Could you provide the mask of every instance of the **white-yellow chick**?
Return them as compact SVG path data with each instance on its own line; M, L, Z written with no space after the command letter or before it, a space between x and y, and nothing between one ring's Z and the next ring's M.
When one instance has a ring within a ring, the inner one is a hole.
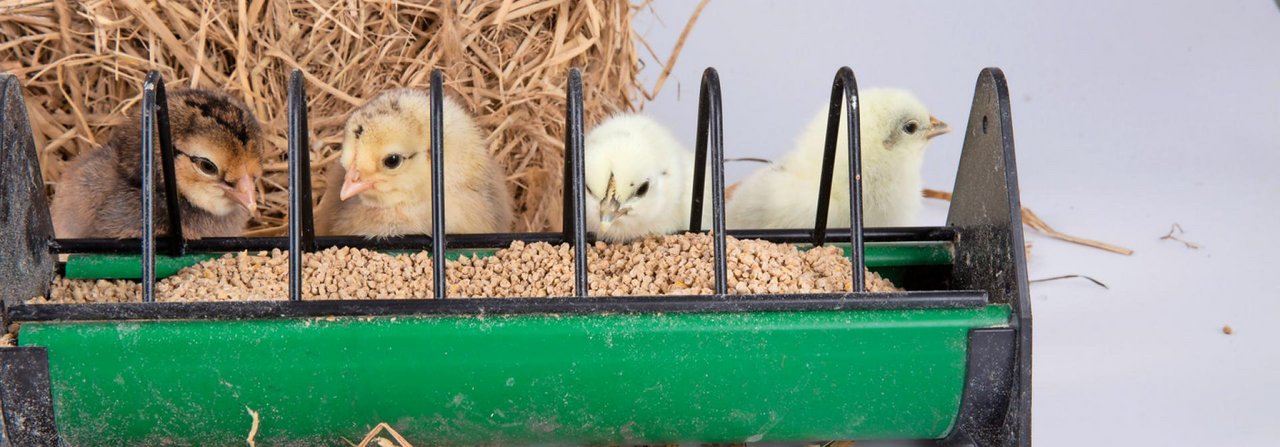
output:
M894 89L871 89L860 92L860 116L864 227L913 226L922 207L922 167L925 148L931 139L950 130L947 124L930 115L924 105L907 91ZM739 183L727 204L727 227L734 229L775 229L812 228L815 222L828 110L824 107L798 137L793 149L776 163L755 172ZM848 228L850 224L850 199L848 191L848 135L842 118L838 138L828 220L828 228Z
M430 97L427 91L415 89L396 89L381 94L353 112L347 122L341 155L330 171L327 191L316 210L316 231L322 235L357 235L379 237L412 234L432 234L430 128ZM504 172L488 153L482 132L468 112L446 95L443 104L445 211L447 233L494 233L510 231L513 219L510 195L504 181Z
M636 114L624 114L610 118L590 131L585 139L584 174L587 192L586 203L587 229L595 233L599 239L611 242L625 242L650 236L676 233L689 229L695 156L680 143L670 131L649 117ZM710 175L705 178L705 191L702 224L703 229L709 229L711 218Z

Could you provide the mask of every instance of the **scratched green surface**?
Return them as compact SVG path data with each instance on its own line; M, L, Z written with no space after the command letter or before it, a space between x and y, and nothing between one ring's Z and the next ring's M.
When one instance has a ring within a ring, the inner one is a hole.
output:
M356 441L377 422L388 422L417 445L462 444L579 444L772 441L898 437L935 438L947 434L957 413L964 381L968 330L1006 324L1009 308L994 305L975 309L650 314L399 317L217 321L78 322L24 322L21 345L48 347L58 428L69 445L243 445L251 423L245 408L261 413L258 445L344 445L343 438Z

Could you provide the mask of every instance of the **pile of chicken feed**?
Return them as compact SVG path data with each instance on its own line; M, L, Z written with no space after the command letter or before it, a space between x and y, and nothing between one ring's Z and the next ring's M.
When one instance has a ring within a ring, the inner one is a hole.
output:
M597 243L588 250L589 296L667 295L703 295L713 293L714 278L711 236L685 233L624 244ZM304 254L303 299L371 299L424 298L433 296L432 261L427 252L393 255L345 247ZM560 297L573 295L573 250L568 244L524 243L518 241L488 257L463 257L447 262L448 297ZM851 264L839 247L818 247L803 252L793 245L728 238L726 246L729 293L737 294L851 292ZM278 251L228 254L183 270L156 284L158 302L203 301L282 300L287 297L287 252ZM140 285L132 281L56 280L50 297L30 299L29 304L138 302L142 293ZM875 292L898 291L893 284L871 271L866 274L866 290Z

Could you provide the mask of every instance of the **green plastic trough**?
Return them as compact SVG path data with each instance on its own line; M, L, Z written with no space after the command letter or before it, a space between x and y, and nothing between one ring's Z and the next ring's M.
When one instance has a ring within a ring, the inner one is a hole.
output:
M902 438L933 439L948 434L960 409L970 329L1005 326L1010 319L1007 305L966 309L876 310L784 312L307 318L206 321L33 322L22 325L21 345L47 347L57 425L68 445L242 445L251 427L250 409L260 413L259 445L342 445L342 439L357 440L378 422L388 422L419 444L627 444L683 441L734 442L802 440L834 435L844 439Z
M244 439L252 425L248 410L258 412L261 425L255 439L265 445L339 445L386 421L417 443L536 444L546 443L623 444L688 441L735 442L806 439L836 433L848 438L936 438L946 435L954 424L964 386L969 330L1007 325L1009 307L993 305L966 309L879 310L556 315L316 317L234 320L38 321L23 323L21 345L48 348L54 407L61 438L73 445L116 444L232 445ZM865 253L868 267L894 275L913 266L950 265L952 244L943 242L868 243ZM77 255L66 261L67 278L137 278L138 257L127 255ZM179 258L158 257L158 277L218 255L194 254ZM449 253L488 256L492 249Z

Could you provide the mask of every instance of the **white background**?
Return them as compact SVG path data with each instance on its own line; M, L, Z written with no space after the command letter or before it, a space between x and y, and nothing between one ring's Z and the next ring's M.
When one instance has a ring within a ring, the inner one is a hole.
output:
M985 66L1001 66L1009 79L1022 202L1059 230L1130 247L1137 253L1127 257L1047 239L1029 230L1031 278L1084 273L1109 284L1109 291L1080 280L1034 284L1034 442L1040 446L1117 445L1276 446L1280 410L1280 262L1280 100L1280 10L1274 0L989 2L922 1L906 2L718 0L709 5L692 31L669 83L645 110L673 128L692 148L700 71L714 65L723 79L727 156L777 157L825 100L836 68L846 64L856 71L860 87L891 86L912 89L940 119L964 129L978 71ZM663 58L669 52L697 2L660 0L638 18L637 30ZM936 139L928 152L925 174L927 187L951 190L962 139L959 131ZM1177 222L1199 249L1159 239ZM939 225L945 218L945 203L931 203L920 225ZM643 78L652 86L662 64L648 59ZM730 182L757 165L730 165Z

